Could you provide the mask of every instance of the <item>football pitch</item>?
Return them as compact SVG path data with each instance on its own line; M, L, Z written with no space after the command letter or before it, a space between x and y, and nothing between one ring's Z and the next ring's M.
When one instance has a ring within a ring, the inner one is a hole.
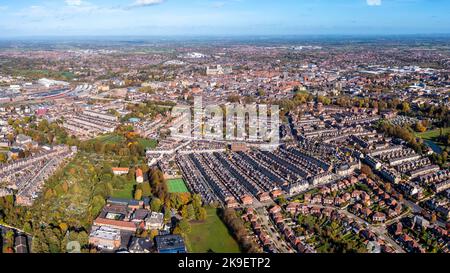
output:
M184 193L189 192L185 184L183 179L171 179L167 181L169 193Z

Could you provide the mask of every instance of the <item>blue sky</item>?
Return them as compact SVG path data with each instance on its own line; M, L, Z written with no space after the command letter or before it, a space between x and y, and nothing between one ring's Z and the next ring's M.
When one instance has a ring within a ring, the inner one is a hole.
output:
M450 17L447 13L450 9L450 1L446 0L107 0L0 0L0 37L17 36L41 36L100 35L291 35L316 34L418 34L450 33Z

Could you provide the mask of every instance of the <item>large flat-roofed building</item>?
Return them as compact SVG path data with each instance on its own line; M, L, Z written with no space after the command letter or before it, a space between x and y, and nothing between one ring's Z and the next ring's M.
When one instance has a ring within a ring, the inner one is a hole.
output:
M127 231L136 232L137 228L135 224L136 223L130 222L117 220L102 218L98 218L94 220L94 225L111 228L121 230Z
M210 67L208 66L206 70L206 74L209 75L220 75L231 74L233 71L232 67L222 67L221 65L217 65L216 68Z
M155 239L158 253L186 253L186 247L184 241L182 237L178 235L165 235L163 236L157 236Z
M119 248L121 244L121 238L120 231L119 229L103 226L94 226L90 234L89 239L89 243L96 246L97 247L102 249L115 250Z

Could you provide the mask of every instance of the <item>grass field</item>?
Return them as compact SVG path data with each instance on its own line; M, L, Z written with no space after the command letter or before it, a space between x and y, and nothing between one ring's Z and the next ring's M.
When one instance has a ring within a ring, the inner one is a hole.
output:
M107 135L99 136L97 139L106 144L118 144L124 141L125 139L124 137L116 134L109 134Z
M117 198L132 199L134 198L133 193L134 195L134 188L136 184L137 183L132 182L128 182L124 185L123 189L113 191L112 197Z
M138 141L145 149L149 148L153 149L156 148L157 144L157 141L153 139L149 139L139 138Z
M421 138L425 141L428 142L432 142L427 144L435 145L438 145L437 150L440 146L440 149L444 150L445 148L444 144L441 142L438 139L441 133L441 131L440 129L437 129L429 131L422 133L417 133L415 134L416 136ZM450 127L446 127L448 128L443 128L442 133L444 136L450 133ZM435 150L437 149L432 149Z
M167 183L168 189L170 193L184 193L189 192L185 184L183 179L170 179L172 180L168 180Z
M110 134L108 134L97 137L96 139L104 143L105 144L119 144L125 141L125 137L114 133ZM137 141L145 148L143 149L152 148L156 148L157 144L157 141L153 139L137 138Z
M433 130L422 133L418 133L416 134L417 136L422 138L426 140L434 140L440 136L440 129L435 129L437 130ZM450 133L450 127L446 127L448 128L443 128L442 133L444 135Z
M207 208L207 219L201 223L192 223L191 233L187 237L187 246L190 253L206 253L212 251L216 253L240 253L239 245L229 233L227 228L218 215L215 208Z

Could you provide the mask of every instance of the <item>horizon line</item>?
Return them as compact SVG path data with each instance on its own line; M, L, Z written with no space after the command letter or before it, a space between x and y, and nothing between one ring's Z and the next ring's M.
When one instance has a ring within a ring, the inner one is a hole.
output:
M125 35L117 34L112 35L94 34L64 35L14 35L0 36L0 39L11 39L34 38L97 38L95 37L104 38L177 38L181 37L194 38L240 38L244 37L251 38L264 38L269 37L277 38L300 37L382 37L405 36L413 37L416 36L420 37L427 36L450 36L450 32L446 33L389 33L383 34L371 33L367 34L359 33L340 33L326 34L322 33L314 34L143 34L133 35L123 34Z

